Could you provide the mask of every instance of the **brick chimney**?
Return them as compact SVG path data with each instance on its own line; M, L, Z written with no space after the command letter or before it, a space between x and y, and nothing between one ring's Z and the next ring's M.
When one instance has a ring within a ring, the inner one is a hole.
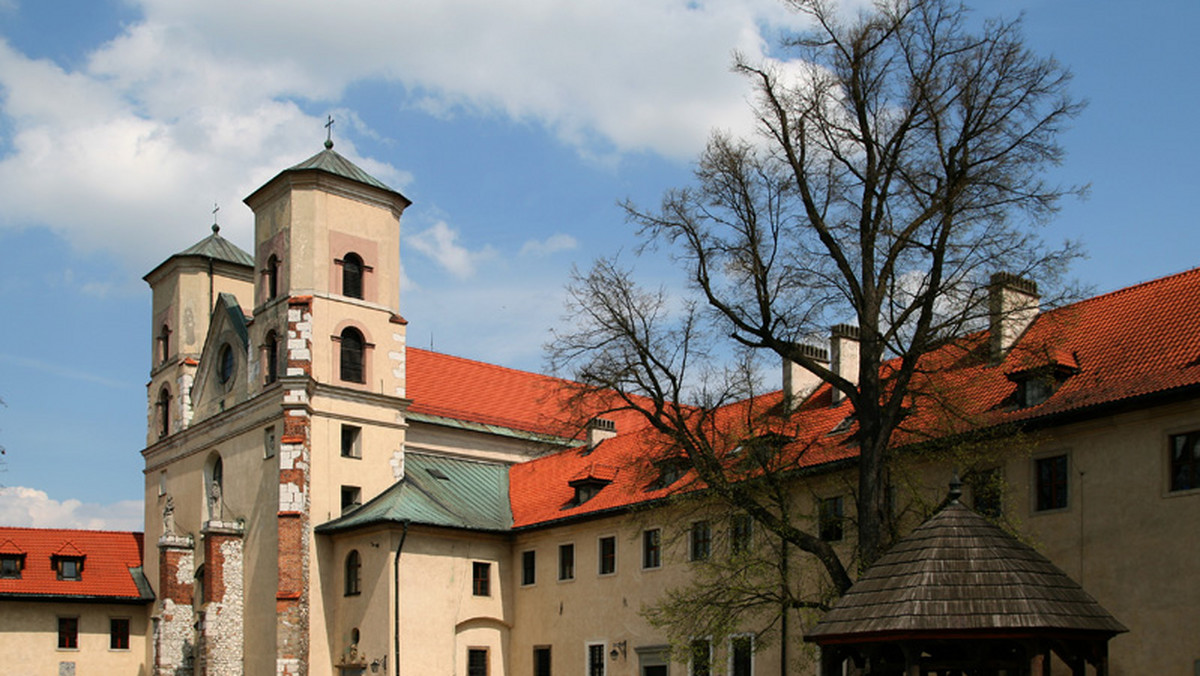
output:
M860 333L858 327L847 324L837 324L832 327L830 340L831 370L839 376L856 385L859 379L859 351ZM832 392L832 404L838 404L845 398L845 394L835 388Z
M989 324L990 356L993 361L1001 361L1038 315L1040 298L1036 283L1025 278L1006 272L999 272L991 275L989 287Z
M617 434L615 423L611 420L600 418L594 418L587 424L587 445L589 451L595 449L602 441L616 436Z
M789 411L794 410L802 403L822 384L823 380L815 374L796 363L783 358L783 390L785 398L785 404ZM825 367L829 367L829 356L828 351L822 348L806 344L802 344L798 346L803 355L818 362Z

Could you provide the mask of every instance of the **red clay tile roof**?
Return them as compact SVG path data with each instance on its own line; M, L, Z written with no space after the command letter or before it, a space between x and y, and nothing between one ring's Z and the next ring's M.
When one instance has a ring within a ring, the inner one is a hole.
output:
M412 402L409 412L569 439L581 438L582 427L569 402L575 384L558 378L504 367L454 356L408 347L407 352L407 395ZM618 413L606 417L614 420L618 431L630 429L640 422L636 416Z
M0 553L24 553L24 563L20 579L0 578L0 598L52 596L79 598L110 599L116 601L149 601L149 594L140 570L143 551L143 534L135 532L126 532L0 527ZM80 580L58 580L52 561L53 556L85 556Z
M900 447L963 430L1012 422L1053 421L1065 415L1099 413L1104 407L1169 392L1200 393L1200 268L1109 293L1041 314L1001 363L989 361L987 332L971 334L924 357L911 401L913 412L892 439ZM510 474L510 495L515 527L531 526L627 506L663 497L675 490L696 488L687 475L672 487L655 488L653 462L668 453L662 439L626 414L620 436L605 441L590 453L584 448L568 449L512 467ZM802 469L856 457L857 449L849 441L857 426L833 435L832 430L854 412L847 402L830 407L830 386L823 385L790 417L781 433L796 439L785 451L791 468ZM487 400L519 403L532 388L536 395L517 411L528 421L555 415L555 400L538 399L532 383L549 388L547 377L511 371L507 383L495 382ZM1054 366L1065 379L1046 402L1018 409L1013 375ZM575 506L569 482L598 464L624 468L594 498ZM776 392L723 410L728 419L744 418L744 406L767 408L780 404L781 393ZM434 364L428 364L420 379L410 367L410 384L433 377ZM938 392L938 406L930 406L921 391ZM954 415L948 415L943 407L947 401L955 403ZM433 358L425 352L409 363Z

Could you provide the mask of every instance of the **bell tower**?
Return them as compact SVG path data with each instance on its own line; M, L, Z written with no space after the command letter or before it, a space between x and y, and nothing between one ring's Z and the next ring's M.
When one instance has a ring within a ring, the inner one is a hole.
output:
M152 288L151 363L148 402L147 445L187 428L192 420L192 388L214 307L220 294L230 294L243 303L251 299L253 291L253 257L221 236L215 223L211 235L167 259L143 278Z
M255 324L263 314L267 324L283 328L285 299L312 298L312 326L311 377L321 383L389 396L404 397L403 351L395 349L396 340L403 341L404 323L399 314L399 218L411 202L334 151L330 140L323 151L279 174L244 200L255 214ZM281 357L280 373L289 372Z

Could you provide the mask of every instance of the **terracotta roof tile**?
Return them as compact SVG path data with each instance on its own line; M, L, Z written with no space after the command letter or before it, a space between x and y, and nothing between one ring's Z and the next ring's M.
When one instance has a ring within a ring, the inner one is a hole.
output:
M921 363L917 390L910 401L915 410L892 439L898 447L972 428L1011 422L1044 420L1161 393L1200 387L1200 272L1198 268L1041 313L1002 362L990 362L986 332L971 334L926 356ZM698 487L687 475L672 487L653 489L654 462L670 454L662 439L645 428L635 414L625 413L618 423L619 436L605 441L590 453L583 448L566 449L513 467L510 474L514 526L526 527L623 507ZM455 366L448 357L410 350L410 379L414 410L429 410L438 404L482 415L513 416L525 429L556 430L550 422L564 417L561 400L551 395L566 382L472 362ZM857 426L831 434L853 411L847 402L831 407L830 386L822 385L789 417L786 430L774 430L795 439L783 451L790 468L801 469L854 458L858 452L851 440ZM1014 374L1042 367L1060 367L1068 373L1058 388L1045 402L1024 408L1016 407ZM595 464L622 468L611 483L585 504L572 507L570 481ZM721 413L730 419L744 418L746 405L766 409L780 404L782 393L776 392L728 407ZM923 406L923 387L958 406L951 416L939 407ZM450 382L430 384L422 381L438 379L438 370L450 364ZM418 404L423 393L430 402Z
M410 412L570 439L581 438L583 429L570 403L575 384L562 379L410 347L407 351L407 393L412 402ZM639 423L635 415L617 414L605 416L613 419L619 431L631 429Z
M143 549L143 533L126 532L0 527L0 553L24 553L24 565L19 579L0 578L0 598L20 596L51 596L80 597L129 601L148 601L141 570ZM80 580L59 580L51 562L53 556L85 556Z

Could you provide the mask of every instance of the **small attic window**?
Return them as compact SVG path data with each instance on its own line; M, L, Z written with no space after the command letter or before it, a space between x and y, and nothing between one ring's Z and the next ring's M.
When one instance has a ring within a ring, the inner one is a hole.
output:
M450 477L441 470L437 468L427 468L427 472L433 477L437 479L445 481L449 481Z
M1007 377L1016 383L1015 401L1017 408L1025 408L1039 405L1046 401L1072 376L1080 372L1073 356L1052 356L1048 363L1008 373Z
M685 457L679 456L659 460L655 464L659 474L649 487L651 490L669 487L680 479L691 467L690 461Z
M856 417L855 414L850 414L841 420L835 427L830 430L829 435L834 435L844 433L849 431L856 421Z
M792 438L786 435L773 432L769 432L745 439L730 452L734 457L742 456L742 462L752 466L766 467L778 455L782 448L792 441Z
M84 556L53 556L52 563L56 571L56 576L58 580L65 580L78 581L82 579L82 571L84 560Z
M575 495L573 501L574 506L580 505L594 498L610 482L597 480L592 480L576 482L572 484L575 490Z
M0 579L21 579L21 572L24 567L24 554L0 554Z

